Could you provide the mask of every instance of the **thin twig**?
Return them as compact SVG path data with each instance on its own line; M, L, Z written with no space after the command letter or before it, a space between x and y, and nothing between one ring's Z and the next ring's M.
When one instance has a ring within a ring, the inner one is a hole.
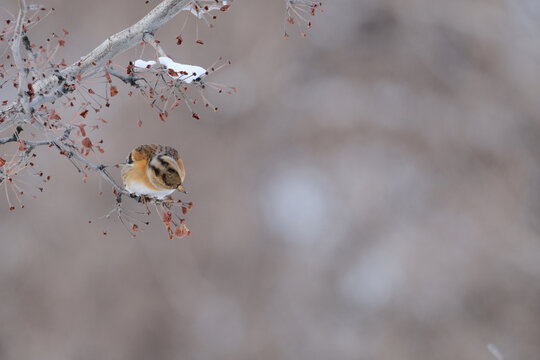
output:
M118 72L110 67L106 66L105 68L109 73L111 75L119 79L125 83L132 86L139 89L140 85L136 82L141 80L147 82L147 80L143 77L136 77L128 75L124 75Z
M152 33L146 32L143 36L143 41L151 45L155 49L159 56L160 57L167 57L167 55L163 49L155 39Z
M33 90L36 95L31 104L34 108L46 102L51 102L63 96L62 88L67 79L72 80L89 72L103 67L106 62L143 41L144 34L153 33L183 10L190 10L191 0L164 0L139 21L133 25L111 36L97 47L79 60L61 71L51 75L44 79L37 81L33 84ZM23 106L16 101L8 105L0 107L0 118L8 119L21 112ZM13 47L19 49L21 40L20 35L15 37ZM25 68L21 64L16 65L21 69ZM4 129L0 123L0 132ZM18 15L22 20L23 13ZM21 90L23 84L19 80Z
M12 44L11 48L14 61L19 73L18 82L18 100L22 106L23 109L26 114L30 114L30 109L27 92L26 94L28 69L24 67L24 62L21 53L21 42L24 36L24 22L27 11L26 0L19 0L19 11Z

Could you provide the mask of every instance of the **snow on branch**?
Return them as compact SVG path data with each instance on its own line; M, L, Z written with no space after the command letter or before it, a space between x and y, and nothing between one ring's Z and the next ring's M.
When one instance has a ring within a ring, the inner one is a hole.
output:
M13 198L23 207L21 198L27 189L42 191L44 185L51 177L37 168L35 148L49 148L70 161L86 182L89 173L94 173L111 185L116 199L116 206L106 217L116 216L133 235L149 222L139 219L123 207L122 197L144 203L150 215L150 205L155 208L171 237L189 235L183 216L191 209L193 203L167 198L162 200L139 197L129 193L111 174L111 170L123 164L108 166L102 164L97 155L104 152L103 143L93 132L108 123L100 114L120 92L115 82L119 80L130 89L128 96L139 95L159 116L162 121L167 121L168 112L183 104L191 113L193 118L200 119L196 106L219 110L204 95L209 88L219 93L236 93L235 87L209 81L211 74L231 63L220 58L211 64L188 65L173 59L155 37L155 32L182 11L211 27L217 13L229 11L233 0L163 0L136 23L117 33L110 36L94 49L69 66L57 55L66 44L69 33L65 28L59 33L52 33L45 44L37 45L31 41L31 30L53 12L39 5L26 4L28 0L18 0L19 10L17 16L2 23L0 31L0 88L10 83L17 91L12 100L0 100L0 190L4 191L10 210L15 208ZM308 0L286 0L287 24L302 23L311 26L306 18L313 15L322 3ZM126 65L113 63L118 55L136 46L141 46L141 56L148 60L134 59ZM20 179L25 171L40 185ZM176 46L183 43L182 32L185 26L185 21L176 40ZM145 54L142 44L148 44L152 54ZM72 119L63 119L69 111L73 113ZM196 43L203 44L196 31ZM7 41L10 45L2 50L1 45ZM137 125L143 125L140 118Z
M109 60L138 44L146 33L153 33L183 10L190 9L191 0L164 0L139 21L133 25L111 36L93 50L78 61L57 73L51 75L44 79L38 81L32 85L37 100L30 105L36 107L47 101L51 102L64 95L63 84L70 79L73 80L84 75L89 72L94 72L105 64ZM22 34L19 24L24 17L26 12L25 0L21 0L24 4L20 9L17 23L18 28L13 41L14 56L21 74L24 67L21 60L16 59L21 57L14 54L20 54L20 45ZM19 101L6 106L0 107L0 116L5 117L16 112L21 112L22 108L20 99L23 82L19 80ZM54 93L53 97L46 97L42 95L50 92Z

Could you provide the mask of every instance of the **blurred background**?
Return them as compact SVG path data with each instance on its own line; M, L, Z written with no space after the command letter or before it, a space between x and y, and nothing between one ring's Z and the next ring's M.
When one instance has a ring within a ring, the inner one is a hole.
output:
M104 138L103 163L121 162L135 145L146 143L170 144L179 149L187 169L186 187L195 206L187 217L192 237L171 241L156 214L150 227L133 239L118 221L87 221L103 216L115 205L108 186L91 176L85 184L69 162L48 149L39 149L40 163L53 177L37 200L26 199L25 208L10 212L3 197L0 212L0 359L262 359L450 359L496 359L487 347L493 343L508 360L540 358L540 0L328 0L305 40L294 29L289 40L283 40L284 1L269 1L236 1L227 13L220 14L213 30L198 24L203 46L197 45L193 20L183 30L184 44L175 46L184 14L155 33L164 48L175 60L207 67L220 55L233 62L210 79L238 87L237 95L208 94L220 111L201 111L199 122L181 105L164 123L122 84L110 108L100 114L110 122L95 136ZM158 2L47 0L44 4L57 10L35 29L35 37L65 28L71 32L62 55L69 64L147 13ZM137 56L132 50L119 58L124 64ZM14 13L16 1L1 4Z

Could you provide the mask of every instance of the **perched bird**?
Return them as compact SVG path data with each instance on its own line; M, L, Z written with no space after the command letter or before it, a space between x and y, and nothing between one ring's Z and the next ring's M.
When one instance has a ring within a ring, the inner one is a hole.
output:
M124 186L127 191L138 196L144 195L153 198L162 199L174 192L176 190L186 193L183 184L185 176L184 166L177 150L171 147L151 144L153 145L141 145L131 151L121 171Z

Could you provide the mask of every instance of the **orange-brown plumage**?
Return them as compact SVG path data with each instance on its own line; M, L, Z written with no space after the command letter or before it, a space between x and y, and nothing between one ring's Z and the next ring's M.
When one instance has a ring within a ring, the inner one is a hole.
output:
M177 190L184 192L183 183L185 176L185 170L181 159L177 150L171 147L151 144L153 145L142 145L132 150L125 164L122 169L122 177L125 188L132 193L161 199Z

